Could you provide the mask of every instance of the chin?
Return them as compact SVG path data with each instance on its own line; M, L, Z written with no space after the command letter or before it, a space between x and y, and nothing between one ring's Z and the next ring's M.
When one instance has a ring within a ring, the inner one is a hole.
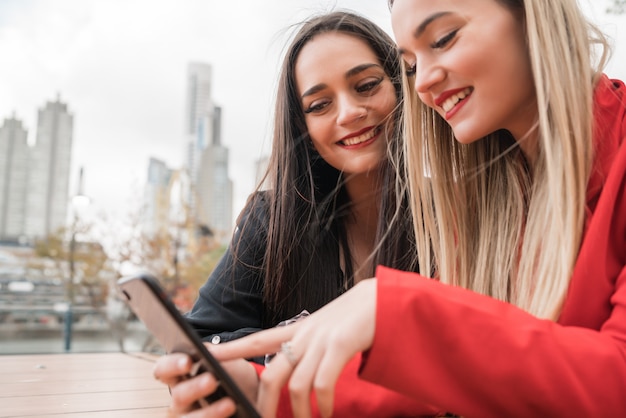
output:
M485 132L473 130L465 129L453 129L453 133L455 138L457 142L467 145L472 143L487 135Z
M454 136L457 142L461 144L468 145L478 140L479 139L473 136L461 135L457 135L455 132Z

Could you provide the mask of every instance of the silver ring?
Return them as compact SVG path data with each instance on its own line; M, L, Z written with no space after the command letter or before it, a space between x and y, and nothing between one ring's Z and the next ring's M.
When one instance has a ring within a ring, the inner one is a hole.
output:
M293 367L297 366L298 361L294 354L292 350L291 341L286 341L281 344L281 352L292 366Z

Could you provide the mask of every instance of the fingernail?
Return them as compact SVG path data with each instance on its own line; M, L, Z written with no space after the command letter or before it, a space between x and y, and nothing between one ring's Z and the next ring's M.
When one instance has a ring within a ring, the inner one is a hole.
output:
M204 386L206 386L210 384L211 380L211 378L209 374L208 373L204 373L201 377L201 384Z
M185 357L179 359L178 364L180 369L184 369L187 368L188 363L188 359Z

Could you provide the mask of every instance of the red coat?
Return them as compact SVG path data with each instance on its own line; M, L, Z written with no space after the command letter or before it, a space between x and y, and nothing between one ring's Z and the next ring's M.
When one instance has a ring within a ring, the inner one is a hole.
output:
M588 189L585 233L563 310L557 323L539 319L509 304L414 274L379 267L376 330L373 346L364 356L359 376L440 409L467 417L624 417L626 413L626 146L626 89L623 83L603 77L595 91L595 131L596 157Z
M408 396L358 378L358 371L362 356L356 355L344 368L336 384L333 411L333 417L350 418L403 418L429 416L436 414L437 410L420 401L415 400ZM291 408L290 399L287 386L285 386L282 391L279 402L277 414L277 418L289 418L293 416ZM312 418L320 416L313 394L311 400ZM259 375L265 367L252 362Z

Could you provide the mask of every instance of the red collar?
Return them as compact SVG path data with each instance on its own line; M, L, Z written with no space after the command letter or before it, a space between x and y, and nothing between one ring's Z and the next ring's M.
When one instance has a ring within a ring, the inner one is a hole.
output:
M593 211L618 149L626 136L626 87L621 80L612 80L603 74L597 83L594 93L594 154L593 166L587 189L587 209Z

